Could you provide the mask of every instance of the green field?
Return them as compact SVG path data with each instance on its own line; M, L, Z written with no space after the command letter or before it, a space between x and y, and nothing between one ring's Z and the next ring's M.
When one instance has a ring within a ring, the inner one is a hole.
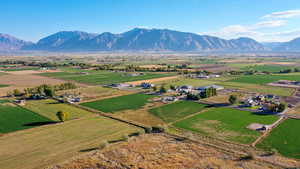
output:
M27 130L0 137L0 169L40 169L60 163L79 155L81 155L96 148L105 141L111 141L121 139L124 134L126 135L143 130L105 117L91 115L84 118L46 126L38 127L31 130Z
M296 81L300 79L300 75L298 74L276 74L272 75L249 75L241 76L235 79L229 80L229 82L247 83L250 84L265 84L273 82L280 80L294 80Z
M270 116L264 115L256 115L252 113L247 111L243 111L229 108L214 108L202 113L201 113L189 118L175 123L174 126L180 128L181 128L206 135L212 136L221 139L237 142L245 144L248 144L254 141L260 134L259 132L250 130L246 128L249 124L253 123L270 124L276 121L279 117L268 115Z
M15 131L20 130L31 128L38 125L34 125L36 124L41 123L46 123L51 122L51 120L47 118L35 113L31 111L15 105L11 103L1 100L0 105L0 133L6 133Z
M40 68L38 67L30 67L26 68L16 68L2 69L2 71L9 71L7 72L12 71L18 71L31 70L40 70Z
M300 138L299 134L300 128L300 120L292 119L288 119L282 123L274 129L272 131L269 136L262 141L262 142L257 145L257 147L262 148L268 150L273 149L271 148L278 150L280 154L281 154L288 157L296 158L300 159Z
M137 93L138 94L134 94L116 97L90 102L88 102L80 104L80 105L84 106L105 112L109 113L123 110L134 109L138 109L145 105L148 101L150 99L154 97L153 95L149 95Z
M217 84L225 87L226 88L230 88L239 89L251 92L256 92L266 94L272 94L280 96L290 96L293 94L294 90L295 89L290 88L286 88L273 86L262 85L249 83L250 84L245 83L233 82L227 81L229 82L225 82L215 83Z
M156 116L160 118L164 121L170 123L168 122L173 122L180 119L192 114L202 111L207 105L201 104L195 102L189 101L179 101L177 102L165 105L160 107L154 108L149 110L149 112Z
M47 100L39 100L27 101L24 107L43 116L48 118L54 121L58 121L56 114L59 111L69 112L69 119L74 119L78 118L91 114L90 112L77 108L67 104L59 103L58 101L50 99L45 99Z
M118 83L134 81L149 79L164 77L169 76L175 74L161 73L145 73L142 75L134 76L130 75L133 73L108 72L110 71L88 71L82 70L80 71L75 69L75 70L71 69L71 70L68 69L64 71L66 72L58 72L44 73L38 74L44 76L56 78L60 79L69 80L75 81L81 83L92 84L94 85L98 84L102 85L107 84ZM80 74L80 72L88 72L88 74Z
M265 71L270 72L275 72L273 73L279 72L283 70L289 69L293 69L294 67L289 66L277 65L250 65L252 66L247 66L242 68L241 70L248 71L252 70L253 71L257 71L261 72Z
M8 87L9 85L0 84L0 88L4 87Z

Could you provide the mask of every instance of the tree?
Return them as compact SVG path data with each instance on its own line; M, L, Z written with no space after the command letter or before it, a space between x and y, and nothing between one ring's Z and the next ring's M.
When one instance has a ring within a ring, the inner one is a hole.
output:
M63 122L68 119L69 115L69 113L61 111L58 111L56 114L56 115L61 122Z
M152 87L152 88L154 92L157 91L157 87L155 86Z
M167 91L165 87L163 86L161 86L160 91L160 93L166 93Z
M228 99L230 104L234 104L237 103L237 96L233 95L230 95L229 99Z
M20 90L16 89L13 90L13 95L16 96L21 96L21 94L22 94Z
M283 112L286 108L286 104L282 103L280 103L277 107L277 112Z
M170 85L170 89L172 90L176 90L176 87L174 85Z
M54 91L53 87L47 86L49 87L44 88L44 92L46 96L53 97L55 94L55 89Z

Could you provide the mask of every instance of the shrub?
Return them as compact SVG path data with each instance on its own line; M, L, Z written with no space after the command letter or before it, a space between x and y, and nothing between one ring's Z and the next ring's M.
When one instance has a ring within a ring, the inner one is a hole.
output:
M152 132L152 128L150 127L146 127L145 129L145 133L151 133Z
M152 133L161 133L165 132L165 127L163 126L153 126L152 129Z
M103 149L109 145L110 144L106 141L104 141L99 145L99 149Z
M234 104L237 103L237 96L233 95L230 95L229 99L228 100L230 104Z
M69 113L60 111L59 110L56 114L56 115L61 122L63 122L68 119L69 115Z
M122 140L124 141L128 141L129 137L129 136L125 134L125 135L122 136Z

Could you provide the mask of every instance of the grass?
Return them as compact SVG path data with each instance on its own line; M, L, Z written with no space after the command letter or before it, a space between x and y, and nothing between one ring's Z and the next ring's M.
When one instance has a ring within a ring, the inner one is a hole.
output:
M236 142L246 144L253 142L260 134L259 132L250 130L245 127L252 123L271 124L279 118L277 116L257 115L247 111L243 111L235 109L227 108L214 108L202 113L201 113L189 118L175 123L174 126L180 128L181 128L206 135L212 136L217 138Z
M250 70L262 72L264 71L277 73L278 72L283 71L281 70L291 69L295 68L290 66L276 65L250 65L252 66L247 66L242 68L241 70Z
M24 107L30 110L48 118L54 121L58 121L56 114L59 111L68 112L69 114L69 119L74 119L82 117L87 115L91 113L90 112L77 108L67 104L59 103L58 101L50 99L45 99L47 100L39 100L27 101Z
M154 97L153 95L149 95L138 93L136 94L134 94L116 97L111 98L107 99L99 100L91 102L82 103L81 105L108 113L124 110L133 109L138 109L145 105L148 101L149 99Z
M229 80L229 82L247 83L250 84L259 84L261 85L273 82L280 80L294 80L296 81L300 79L300 75L296 74L275 74L273 75L249 75L241 76L235 79Z
M83 101L85 101L97 99L108 97L116 95L121 95L130 94L130 92L128 91L120 90L109 88L107 88L99 86L89 86L87 87L82 87L74 89L68 90L58 91L57 94L59 95L67 93L72 93L70 94L76 93L74 94L80 93L80 95Z
M39 169L54 165L81 154L96 149L104 141L112 141L121 139L123 135L127 135L134 132L140 131L141 129L107 118L99 116L91 115L82 119L69 121L53 125L45 126L10 134L0 137L0 169Z
M200 111L204 109L207 105L201 104L195 102L189 101L181 101L173 103L170 104L155 108L149 110L149 112L156 116L160 118L164 121L170 123L168 122L173 122L177 120L185 117L194 113L200 112Z
M16 68L2 69L2 71L18 71L31 70L40 70L40 68L38 67L31 67L29 68Z
M120 83L134 81L150 79L164 77L170 76L175 74L167 73L144 73L143 75L135 76L131 76L131 73L110 72L108 71L89 71L73 69L65 69L65 72L56 72L44 73L38 74L44 76L57 78L60 79L76 81L76 82L89 84L96 85L100 85L116 83ZM78 72L87 72L90 74L81 74Z
M35 113L31 111L15 105L6 101L1 100L0 105L0 133L5 133L31 128L36 126L38 126L34 124L42 123L40 122L45 123L51 122L51 120L47 118Z
M285 156L300 159L300 139L299 135L300 127L300 120L292 119L288 119L282 123L274 129L272 131L269 136L262 141L262 142L257 145L257 147L262 148L268 150L273 149L271 148L278 150L279 153Z
M245 91L261 93L266 94L272 94L280 96L290 96L293 94L294 90L295 89L289 88L285 88L273 86L262 85L250 83L249 84L245 83L235 82L227 81L229 82L221 82L216 84L226 87L224 88L231 88L245 90Z
M8 87L9 85L0 84L0 88L4 87Z

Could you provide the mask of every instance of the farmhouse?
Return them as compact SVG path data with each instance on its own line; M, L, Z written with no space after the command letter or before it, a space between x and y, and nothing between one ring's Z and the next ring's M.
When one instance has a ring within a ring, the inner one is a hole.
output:
M225 88L223 86L215 85L207 85L209 86L204 86L196 88L196 90L204 91L205 90L209 88L213 88L217 90L222 90Z
M26 100L15 100L15 103L19 105L23 105L22 106L26 104Z
M178 101L178 98L173 96L166 96L168 97L164 97L160 100L162 100L162 102L173 102Z
M151 89L149 88L154 87L154 84L143 82L143 84L142 82L140 86L144 89Z
M177 87L176 91L182 93L188 93L192 91L193 90L193 86L185 85Z

